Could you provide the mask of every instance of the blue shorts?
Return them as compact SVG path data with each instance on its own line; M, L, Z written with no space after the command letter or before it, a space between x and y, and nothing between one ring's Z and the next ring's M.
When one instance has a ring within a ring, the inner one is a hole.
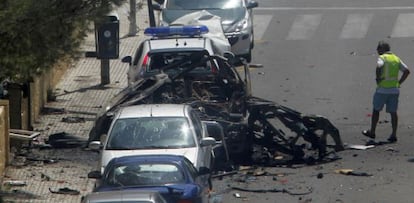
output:
M398 107L399 95L400 94L387 94L379 93L375 92L373 99L373 106L374 110L379 111L381 111L383 108L385 104L386 106L386 112L391 113L397 112Z

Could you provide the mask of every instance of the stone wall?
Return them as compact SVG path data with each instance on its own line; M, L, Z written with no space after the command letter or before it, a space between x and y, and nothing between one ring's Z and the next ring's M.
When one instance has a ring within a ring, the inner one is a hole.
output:
M63 60L56 64L53 68L46 72L35 76L32 81L28 85L15 85L15 88L9 92L10 93L8 100L0 100L0 179L3 178L5 168L9 160L10 148L10 141L9 128L28 130L33 130L32 126L36 121L38 119L42 109L53 96L53 90L65 73L71 66L71 60ZM28 91L23 91L23 89L28 89Z
M48 101L53 101L55 98L54 89L67 70L71 67L72 59L63 59L55 64L54 67L47 72L37 75L30 84L30 118L29 125L31 126L38 118L40 114L42 109Z
M5 168L8 162L8 159L10 147L9 128L9 101L7 100L0 100L0 178L1 180L3 176L5 171Z

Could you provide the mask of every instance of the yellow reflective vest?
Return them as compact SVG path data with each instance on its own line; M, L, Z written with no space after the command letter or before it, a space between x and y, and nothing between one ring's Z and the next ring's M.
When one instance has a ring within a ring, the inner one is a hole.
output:
M398 88L399 84L398 75L400 67L400 58L394 54L390 53L387 53L380 55L380 57L384 62L381 73L381 81L378 85L378 87L387 88Z

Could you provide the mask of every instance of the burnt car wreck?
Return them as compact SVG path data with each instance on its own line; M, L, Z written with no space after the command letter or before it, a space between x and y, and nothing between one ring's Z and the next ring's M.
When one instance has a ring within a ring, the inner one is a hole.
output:
M272 165L276 155L282 156L289 160L303 160L310 156L317 160L322 160L327 154L344 149L338 129L325 117L317 115L306 115L271 101L255 97L251 95L249 65L245 62L242 68L233 66L234 56L230 53L223 56L203 54L196 54L184 59L179 63L161 68L158 74L141 79L124 89L114 97L98 117L93 128L90 132L89 142L99 140L108 130L113 114L119 107L131 105L154 103L158 104L167 103L186 103L197 109L202 120L219 122L223 128L226 147L231 161L235 163L243 161L248 161L255 164ZM191 70L207 61L218 64L218 69L209 73L198 75L191 74ZM331 137L334 144L327 144Z

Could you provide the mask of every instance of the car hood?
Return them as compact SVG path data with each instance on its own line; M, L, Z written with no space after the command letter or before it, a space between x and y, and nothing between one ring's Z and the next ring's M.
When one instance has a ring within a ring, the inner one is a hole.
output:
M215 9L207 10L208 12L221 18L224 32L227 32L228 29L235 24L242 20L243 20L246 15L247 10L243 8L234 8L230 9ZM198 12L199 11L189 10L163 10L162 13L162 17L165 22L170 23L183 16L194 12Z
M167 149L149 149L127 150L104 150L102 153L102 166L106 166L111 159L113 158L132 155L139 155L160 154L167 154L180 155L184 156L189 159L192 163L196 164L197 154L197 148L193 147L189 148Z

